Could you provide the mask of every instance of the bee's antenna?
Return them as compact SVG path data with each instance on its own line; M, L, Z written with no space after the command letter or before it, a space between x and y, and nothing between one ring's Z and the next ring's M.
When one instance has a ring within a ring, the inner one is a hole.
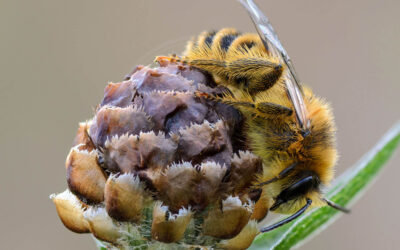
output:
M274 224L264 228L260 229L260 233L261 231L262 233L270 231L290 222L302 215L307 209L310 205L311 205L312 201L311 199L307 198L307 203L300 209L294 214Z
M346 213L350 213L352 211L335 203L331 201L326 198L321 199L329 206L339 211Z

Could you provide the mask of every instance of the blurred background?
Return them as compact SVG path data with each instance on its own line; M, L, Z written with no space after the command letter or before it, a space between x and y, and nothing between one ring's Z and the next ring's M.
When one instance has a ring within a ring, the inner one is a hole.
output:
M104 88L108 81L120 81L136 64L150 64L155 56L182 52L186 40L204 30L234 27L245 32L253 32L254 28L244 9L234 0L166 1L125 0L117 1L92 0L80 1L75 0L63 1L58 0L12 1L0 0L0 201L0 240L2 249L96 249L91 236L72 233L63 226L49 197L51 193L63 191L67 187L64 163L79 122L92 117L94 108L102 98ZM293 60L300 78L333 104L338 130L338 143L341 156L337 168L337 175L356 162L400 117L400 86L399 82L400 30L399 1L348 0L328 1L309 0L291 1L287 0L277 1L257 0L261 8L266 12ZM398 151L373 187L354 205L352 214L343 216L333 225L300 249L391 249L400 244L400 222L399 167L400 155Z

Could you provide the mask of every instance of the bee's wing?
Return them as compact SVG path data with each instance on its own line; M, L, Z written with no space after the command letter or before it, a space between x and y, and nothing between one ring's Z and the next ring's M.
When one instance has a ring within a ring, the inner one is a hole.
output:
M285 77L285 83L287 88L288 94L293 104L298 122L303 129L309 128L309 123L306 106L304 104L302 88L299 84L299 79L298 79L292 63L286 51L279 40L278 37L270 23L268 19L264 14L252 0L237 0L245 7L249 13L257 30L257 31L267 50L272 55L276 57L281 58L282 62L287 65L288 71Z

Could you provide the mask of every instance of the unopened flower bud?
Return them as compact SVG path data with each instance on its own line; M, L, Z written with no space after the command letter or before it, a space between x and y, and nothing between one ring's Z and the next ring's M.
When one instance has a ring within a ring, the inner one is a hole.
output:
M247 149L246 142L242 140L243 116L233 107L210 99L199 97L196 93L200 92L215 96L224 94L224 89L216 86L209 77L188 65L163 62L160 68L138 67L122 82L108 84L102 101L92 119L80 124L74 145L67 158L66 166L69 191L62 195L52 196L60 218L67 228L79 233L90 232L108 248L133 249L176 249L195 248L242 249L247 248L258 232L255 221L263 218L267 212L268 200L255 185L263 170L262 161Z

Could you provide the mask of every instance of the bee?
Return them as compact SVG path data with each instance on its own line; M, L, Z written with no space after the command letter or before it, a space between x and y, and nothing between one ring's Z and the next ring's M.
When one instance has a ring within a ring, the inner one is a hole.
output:
M263 173L254 187L262 188L262 195L268 197L266 206L272 211L279 213L292 215L275 224L262 228L260 232L267 232L285 224L299 217L308 209L327 205L343 212L349 212L349 210L334 203L323 196L323 187L331 183L337 158L337 151L335 143L335 126L331 109L325 101L317 96L308 88L299 84L299 80L295 71L291 60L278 38L267 18L252 0L239 0L249 13L259 34L242 34L233 29L223 29L217 32L204 32L196 39L188 43L186 50L182 59L178 59L192 66L200 69L212 75L216 83L226 86L230 91L222 97L205 96L236 107L245 117L245 136L249 148L263 160ZM165 57L160 57L156 59L164 61Z

